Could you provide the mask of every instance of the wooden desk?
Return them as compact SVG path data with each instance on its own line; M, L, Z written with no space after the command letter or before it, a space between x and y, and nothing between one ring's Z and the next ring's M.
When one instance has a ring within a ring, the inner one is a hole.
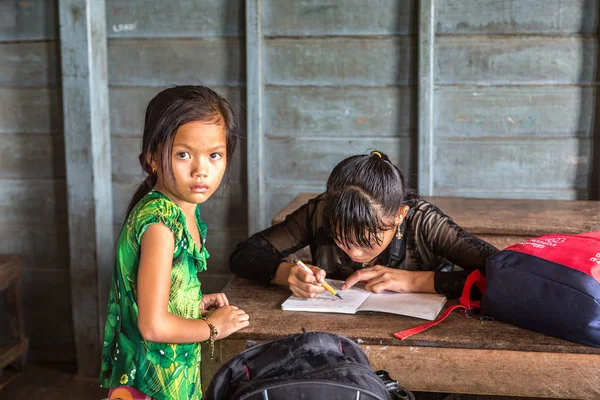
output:
M291 293L286 289L274 286L263 286L235 277L224 289L230 302L243 308L250 315L250 326L225 339L216 342L216 360L211 361L204 345L202 363L203 383L208 382L219 365L244 349L250 343L273 339L300 332L303 327L308 331L325 331L346 336L358 343L367 354L374 369L385 369L402 385L411 390L422 391L579 399L600 399L600 348L586 347L498 322L481 322L477 317L465 317L455 312L439 325L403 341L392 337L393 332L415 326L424 320L382 313L360 313L356 315L326 314L282 311L280 305Z
M438 207L466 231L502 249L528 238L550 233L558 233L573 234L600 230L600 201L592 201L529 200L513 199L485 199L446 197L424 197ZM317 193L300 193L272 219L272 223L275 224L284 220L286 216L304 204L310 199L317 196Z

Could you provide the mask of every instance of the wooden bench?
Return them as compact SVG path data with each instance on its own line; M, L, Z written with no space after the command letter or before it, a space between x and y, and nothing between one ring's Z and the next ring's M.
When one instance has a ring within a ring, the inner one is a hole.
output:
M29 342L25 335L23 317L21 306L20 289L20 279L23 273L23 265L21 257L14 255L0 255L0 292L7 290L8 310L8 324L11 337L8 344L0 349L0 389L16 377L25 365ZM10 371L6 370L7 365L16 367L17 372Z
M550 233L574 234L600 230L600 201L579 201L512 199L487 199L444 197L426 197L425 199L438 207L466 231L485 240L500 249L504 248L528 238ZM318 193L300 193L273 218L272 223L275 224L284 220L286 216L304 204L310 199L316 197Z

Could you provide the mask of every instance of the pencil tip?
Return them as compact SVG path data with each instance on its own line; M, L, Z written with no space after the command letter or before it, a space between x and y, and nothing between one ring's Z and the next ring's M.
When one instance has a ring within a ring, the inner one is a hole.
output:
M342 299L342 297L337 293L334 295L340 299Z

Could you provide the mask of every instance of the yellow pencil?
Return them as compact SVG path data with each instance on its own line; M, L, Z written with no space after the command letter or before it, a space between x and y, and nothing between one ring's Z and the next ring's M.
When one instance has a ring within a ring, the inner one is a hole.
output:
M331 287L326 281L322 281L322 286L333 295L339 298L339 299L343 299L342 298L333 287ZM300 260L296 259L295 261L297 265L304 269L306 271L314 276L314 274L312 270L305 264Z

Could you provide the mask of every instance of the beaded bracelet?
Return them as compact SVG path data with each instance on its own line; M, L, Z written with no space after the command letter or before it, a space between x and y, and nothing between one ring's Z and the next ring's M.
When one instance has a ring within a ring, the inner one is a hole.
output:
M204 320L207 324L209 328L210 332L210 336L208 340L208 341L210 345L210 350L211 354L210 358L214 360L214 344L215 340L218 335L218 331L216 327L207 319L209 318L204 318Z

